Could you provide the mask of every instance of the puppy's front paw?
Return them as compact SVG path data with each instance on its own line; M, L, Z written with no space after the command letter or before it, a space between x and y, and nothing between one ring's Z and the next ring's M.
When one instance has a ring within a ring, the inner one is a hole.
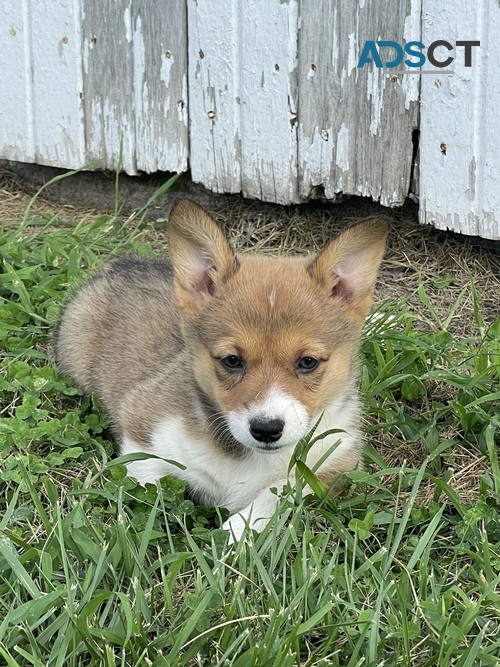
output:
M223 529L230 532L229 543L231 544L240 540L245 533L246 526L260 533L268 523L276 508L277 504L277 496L269 489L263 489L253 502L245 507L241 511L230 516L228 520L223 524ZM281 489L284 482L276 485Z
M222 528L229 531L229 544L233 544L240 541L243 535L247 534L250 529L255 530L259 533L264 530L270 519L256 519L252 521L244 516L243 514L233 514L228 520L223 523Z
M252 520L251 516L251 512L247 515L244 510L240 513L231 515L224 523L222 527L225 530L229 531L229 544L232 544L241 540L248 525L248 530L252 529L260 533L265 527L269 521L269 517L267 518L263 517Z
M246 526L248 522L243 518L241 514L234 514L229 517L223 524L222 528L229 532L229 536L228 543L231 544L240 541L245 531Z

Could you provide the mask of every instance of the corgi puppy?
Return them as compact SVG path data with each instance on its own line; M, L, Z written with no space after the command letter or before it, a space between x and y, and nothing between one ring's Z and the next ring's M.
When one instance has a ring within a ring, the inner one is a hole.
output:
M335 428L335 432L314 441L307 454L307 464L328 487L339 475L356 467L361 458L360 409L357 388L357 353L364 320L371 306L376 278L385 247L388 225L384 220L369 219L343 231L318 256L290 258L235 255L220 228L200 205L185 200L177 202L170 216L169 235L171 262L128 256L116 260L82 287L66 306L56 333L55 349L59 371L71 375L78 386L101 397L123 454L150 453L153 457L128 463L128 471L141 483L153 482L168 473L184 480L193 499L201 504L227 507L231 514L224 526L237 541L248 526L260 531L274 513L278 493L288 483L291 458L296 444L316 425L315 436Z

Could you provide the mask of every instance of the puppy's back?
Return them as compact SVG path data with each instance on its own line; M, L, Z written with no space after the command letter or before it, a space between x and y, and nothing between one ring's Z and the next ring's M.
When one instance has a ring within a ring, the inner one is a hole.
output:
M115 260L99 274L81 287L66 306L56 332L55 348L56 360L60 372L71 375L78 385L87 392L95 392L100 395L108 412L114 412L124 395L182 351L184 347L179 324L179 318L172 291L172 270L169 262L153 261L131 256Z

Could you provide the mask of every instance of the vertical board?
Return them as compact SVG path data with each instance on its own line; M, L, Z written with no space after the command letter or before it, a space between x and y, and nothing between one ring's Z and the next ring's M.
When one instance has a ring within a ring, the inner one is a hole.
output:
M133 91L136 140L136 160L138 169L145 172L164 171L183 171L187 169L188 159L188 96L187 73L187 14L185 0L170 0L163 2L150 0L132 4L133 40Z
M35 161L35 150L33 132L33 117L32 112L33 98L31 68L31 36L28 9L29 0L5 0L0 7L0 147L2 157L10 160Z
M160 7L154 0L136 3L131 0L84 0L83 39L85 127L89 160L102 160L102 166L113 169L119 164L127 172L164 170L179 171L186 169L188 153L187 120L187 44L185 3L170 0Z
M7 0L0 11L2 99L1 107L4 120L0 134L3 157L41 163L56 166L69 167L83 164L85 157L85 146L83 128L81 53L81 11L80 0L53 0L50 12L43 3L24 1L18 3Z
M29 2L29 13L32 30L33 114L35 121L34 135L36 151L35 160L49 165L58 166L82 165L85 161L85 143L83 126L81 47L81 0L58 0L52 4L50 13L44 3Z
M301 24L299 36L299 168L300 194L305 199L315 195L315 188L334 200L338 193L369 196L387 206L401 205L408 195L413 150L412 132L418 125L418 107L419 83L416 77L368 65L363 68L357 67L362 48L366 40L393 40L397 42L420 38L420 0L404 0L396 3L391 0L338 0L308 0L301 4Z
M227 4L210 0L188 0L188 13L189 55L188 59L190 116L190 154L191 174L194 182L201 182L214 192L241 192L240 107L239 93L240 57L240 20L238 3L232 2Z
M84 0L83 40L85 127L87 143L88 159L102 161L99 166L112 169L119 164L127 173L136 173L135 138L135 129L133 123L133 72L131 0Z
M191 108L191 169L193 179L216 191L243 192L244 196L282 203L298 201L297 168L296 107L298 0L284 0L280 2L265 0L241 0L232 3L214 2L210 0L189 0L189 93Z
M457 40L480 40L480 47L472 49L472 67L466 67L463 48L456 50L456 57L449 74L439 71L422 77L420 163L420 221L441 228L492 239L500 239L500 148L497 110L500 104L500 52L498 48L498 39L500 35L500 3L496 0L478 0L474 4L463 0L448 0L438 7L429 0L423 0L423 40L427 45L438 39L445 39L454 45Z
M242 189L244 196L286 204L299 201L297 173L297 68L298 52L297 36L299 21L297 0L282 0L278 2L266 0L240 0L241 30L241 85L240 89L241 121Z

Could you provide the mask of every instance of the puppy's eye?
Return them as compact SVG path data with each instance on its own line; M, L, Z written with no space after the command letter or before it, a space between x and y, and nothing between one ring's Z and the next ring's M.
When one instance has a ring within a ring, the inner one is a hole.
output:
M311 356L305 356L301 358L296 362L296 368L298 372L305 373L309 373L315 370L319 364L319 360Z
M239 356L235 355L229 355L220 360L221 364L223 365L225 369L231 372L240 372L244 370L244 366L243 362Z

